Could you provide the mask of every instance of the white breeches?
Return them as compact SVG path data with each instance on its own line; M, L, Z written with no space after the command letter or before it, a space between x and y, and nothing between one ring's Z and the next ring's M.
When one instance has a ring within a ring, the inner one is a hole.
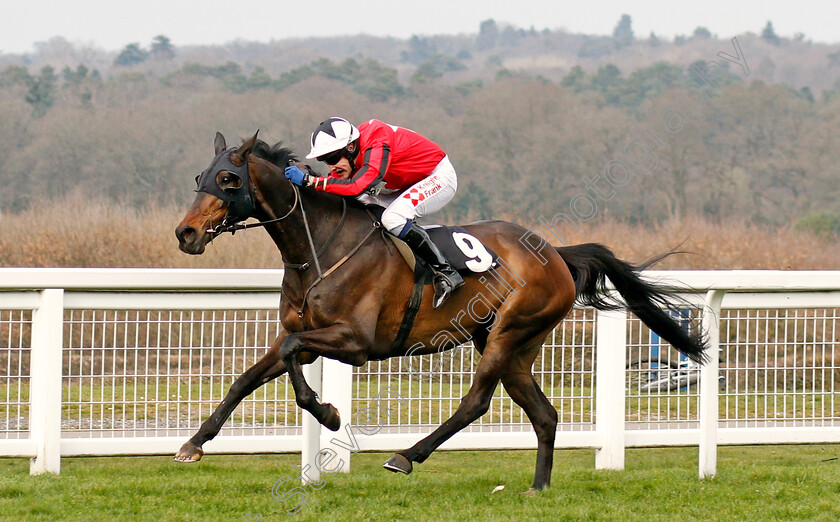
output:
M367 204L377 204L385 207L381 220L384 227L393 234L399 236L406 230L412 220L431 214L440 210L453 199L457 188L457 175L449 159L446 155L433 170L429 176L413 185L404 191L390 194L380 194L376 196L366 194L360 195L357 199Z

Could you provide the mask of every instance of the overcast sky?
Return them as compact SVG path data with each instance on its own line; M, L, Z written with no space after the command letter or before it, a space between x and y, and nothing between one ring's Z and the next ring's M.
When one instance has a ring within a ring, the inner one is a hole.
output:
M238 39L264 41L314 36L367 34L405 38L413 35L476 33L481 21L492 18L498 23L509 23L519 28L560 29L587 34L610 34L622 13L631 14L635 35L646 38L651 32L670 38L678 34L690 35L697 26L703 26L723 39L748 31L759 33L768 20L772 21L778 35L790 37L800 31L815 42L840 43L840 0L670 0L580 0L576 1L558 0L252 0L32 0L25 1L0 0L3 14L0 23L0 51L7 53L33 52L35 44L60 35L73 43L82 43L109 50L117 50L134 41L146 47L155 36L162 34L170 38L174 45L221 44Z

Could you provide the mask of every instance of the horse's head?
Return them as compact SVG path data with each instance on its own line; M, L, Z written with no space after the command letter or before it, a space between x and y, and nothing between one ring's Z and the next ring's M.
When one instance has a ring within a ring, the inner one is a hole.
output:
M251 217L254 210L254 188L249 172L249 157L257 141L257 133L238 148L227 148L224 136L217 132L214 143L216 155L209 167L196 177L197 194L193 203L175 231L181 250L185 253L198 255L203 253L206 245L219 233L215 231L219 225L228 226Z

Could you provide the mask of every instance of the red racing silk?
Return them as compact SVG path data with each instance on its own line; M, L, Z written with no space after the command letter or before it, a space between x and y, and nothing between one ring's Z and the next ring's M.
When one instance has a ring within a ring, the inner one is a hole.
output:
M397 191L406 189L428 176L446 155L442 148L427 138L411 130L372 119L358 126L360 132L359 143L360 151L353 165L353 175L345 180L332 173L326 178L317 178L313 181L316 189L343 196L356 196L370 190L384 180L386 189Z

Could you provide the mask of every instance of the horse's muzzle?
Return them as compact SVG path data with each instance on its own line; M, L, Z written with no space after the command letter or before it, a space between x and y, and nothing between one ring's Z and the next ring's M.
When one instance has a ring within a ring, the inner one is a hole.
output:
M197 230L193 227L188 225L183 225L176 228L175 234L179 241L179 249L188 254L195 255L199 255L204 252L206 243L208 242L208 234L203 230Z

